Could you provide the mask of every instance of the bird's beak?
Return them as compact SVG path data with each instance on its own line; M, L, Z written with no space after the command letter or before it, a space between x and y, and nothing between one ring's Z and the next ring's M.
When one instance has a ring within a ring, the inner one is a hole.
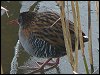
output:
M19 25L18 19L13 20L9 21L9 24L14 25Z

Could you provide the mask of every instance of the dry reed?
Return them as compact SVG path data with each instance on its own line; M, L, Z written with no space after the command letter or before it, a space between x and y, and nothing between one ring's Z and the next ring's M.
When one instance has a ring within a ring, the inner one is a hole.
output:
M94 71L93 62L93 60L92 47L92 35L91 22L91 14L90 9L91 11L91 4L89 0L88 3L88 37L89 39L88 44L88 48L89 58L91 69L91 73L95 72Z
M64 38L66 50L68 57L68 58L70 61L70 63L72 67L72 69L74 69L73 66L73 62L74 64L73 60L74 60L72 53L71 41L70 38L69 28L68 24L69 26L67 19L66 21L65 12L65 2L64 1L60 1L59 3L60 9L60 14L62 25L62 27Z

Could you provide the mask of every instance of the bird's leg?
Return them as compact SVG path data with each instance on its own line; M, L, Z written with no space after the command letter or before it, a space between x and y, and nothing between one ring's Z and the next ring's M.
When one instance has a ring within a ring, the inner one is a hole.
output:
M51 69L55 67L59 64L59 58L56 59L56 61L55 63L52 59L53 58L49 58L49 59L44 62L45 63L35 62L37 65L37 67L32 67L34 68L30 67L28 67L25 69L32 70L32 71L28 73L34 73L41 72L43 69L43 71L46 70L44 71ZM45 65L49 65L51 67L46 68L45 67L44 69ZM49 63L50 59L51 60L53 61L53 63ZM19 67L19 69L22 69L24 67Z
M34 73L39 72L43 70L49 69L55 67L59 64L59 58L56 59L56 62L55 62L51 59L53 58L51 58L47 59L44 63L42 62L35 62L37 65L37 67L32 67L34 68L30 67L28 67L25 69L32 70L34 70L30 73ZM44 67L47 65L51 66L50 67L45 69ZM22 69L26 67L21 66L23 67L19 67L19 69ZM48 61L52 60L53 62L51 63Z
M40 68L43 68L47 63L48 65L48 62L53 58L50 58L43 63L39 64L39 62L36 62L39 67L40 65Z
M53 58L49 58L49 59L45 61L42 65L40 65L36 62L38 66L38 68L34 70L32 70L34 71L30 73L35 73L40 71L44 69L44 66Z
M59 58L56 59L56 62L52 63L49 63L49 61L53 58L50 58L43 63L41 63L42 65L39 64L39 62L37 62L38 66L41 66L37 68L38 69L32 70L34 71L30 73L35 73L43 70L47 70L43 68L46 66L44 65L48 65L52 66L46 69L49 69L58 65L59 63Z
M59 64L59 58L57 58L55 63L52 59L53 62L48 62L46 65L52 66L56 64L56 65ZM42 65L44 63L42 62L36 62L40 65Z

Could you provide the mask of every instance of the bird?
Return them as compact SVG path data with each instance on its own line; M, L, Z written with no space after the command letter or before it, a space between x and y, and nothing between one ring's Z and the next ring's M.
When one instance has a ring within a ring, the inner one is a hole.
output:
M28 11L20 13L18 18L19 30L19 39L22 45L25 50L29 55L38 57L39 58L47 58L48 60L43 63L42 64L38 70L42 68L48 63L49 63L50 60L52 60L52 58L57 58L55 64L59 64L59 58L63 56L67 55L65 46L64 42L64 38L63 35L61 19L60 18L59 20L60 16L58 13L50 11L39 12L35 12ZM71 37L72 51L75 51L75 40L76 36L75 38L74 23L72 21L68 20L69 24L69 29ZM83 40L83 42L87 42L88 41L88 37L86 36L84 32L82 32ZM80 45L78 47L80 50ZM50 26L53 25L52 27ZM39 62L38 63L39 65Z

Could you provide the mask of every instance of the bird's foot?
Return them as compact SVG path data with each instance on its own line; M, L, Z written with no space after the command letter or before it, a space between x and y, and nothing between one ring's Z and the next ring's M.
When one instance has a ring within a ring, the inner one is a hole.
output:
M51 60L51 58L46 61L44 62L34 62L38 65L35 67L28 67L28 66L24 69L31 70L33 71L27 73L27 74L31 74L39 72L44 71L44 72L53 68L57 66L58 66L59 62L59 58L56 59L56 62L55 62L52 60L54 62L50 63L49 61ZM50 67L47 67L48 66ZM20 68L21 70L21 67Z
M56 61L52 60L51 61L53 62L49 62L44 65L52 66L58 64L59 64L59 58L57 58ZM45 62L37 62L37 64L41 65Z

